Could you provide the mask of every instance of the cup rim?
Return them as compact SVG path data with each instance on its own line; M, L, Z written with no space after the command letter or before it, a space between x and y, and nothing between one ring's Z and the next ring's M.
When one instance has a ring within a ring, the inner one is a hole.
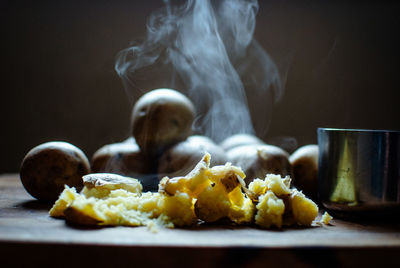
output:
M382 133L400 133L400 130L396 130L380 129L356 129L348 128L350 129L344 128L338 128L322 127L318 127L318 131L322 131L337 132L363 132Z

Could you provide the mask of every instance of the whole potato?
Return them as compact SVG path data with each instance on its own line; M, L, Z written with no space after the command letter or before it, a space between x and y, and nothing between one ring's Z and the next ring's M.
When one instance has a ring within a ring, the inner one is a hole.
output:
M28 193L39 200L48 201L53 201L57 199L59 195L63 190L65 184L71 187L75 187L79 191L83 186L82 176L88 174L90 171L89 161L83 152L75 146L66 142L50 142L39 145L30 150L23 160L20 171L21 182Z
M138 100L134 106L131 119L132 131L133 136L141 149L144 153L153 156L158 156L167 148L172 145L187 138L192 132L192 125L195 115L195 108L191 101L184 95L172 89L156 89L145 94Z
M318 178L318 158L319 152L318 145L310 144L298 148L289 158L289 160L292 166L293 174L293 184L307 195L313 199L317 198Z
M144 191L153 191L157 190L158 182L157 173L156 175L157 168L156 161L150 158L143 153L133 138L132 138L120 143L109 144L102 147L95 152L92 158L92 172L97 173L114 173L135 178L141 181Z
M261 145L265 144L262 140L255 136L251 134L248 134L242 133L240 134L236 134L229 137L224 140L220 143L221 148L225 150L226 151L228 151L236 147L238 147L244 145Z
M244 145L242 146L236 147L230 150L226 153L228 160L233 164L241 167L246 175L245 182L248 184L256 178L264 179L267 174L279 174L282 176L291 175L291 166L289 162L289 154L279 147L271 145Z
M208 137L198 135L194 135L170 148L163 153L159 160L158 168L159 178L166 176L173 177L187 175L203 157L205 152L211 153L211 166L218 165L222 165L226 163L227 159L224 151Z

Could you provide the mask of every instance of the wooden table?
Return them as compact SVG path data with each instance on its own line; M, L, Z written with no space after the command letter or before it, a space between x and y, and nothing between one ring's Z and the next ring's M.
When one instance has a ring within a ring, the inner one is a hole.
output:
M276 265L281 263L303 267L326 264L344 266L382 264L383 259L392 264L400 264L400 222L357 223L334 219L331 226L315 226L308 228L288 228L281 230L266 230L248 226L240 227L236 226L204 225L186 229L160 229L158 233L152 233L145 227L120 227L82 228L68 225L62 220L49 217L47 212L52 205L38 202L25 191L20 182L18 174L0 175L0 248L2 263L17 264L31 264L43 267L49 265L67 266L86 263L92 265L123 264L129 266L128 264L161 264L165 266L185 265L210 267L223 265L242 266L263 266Z

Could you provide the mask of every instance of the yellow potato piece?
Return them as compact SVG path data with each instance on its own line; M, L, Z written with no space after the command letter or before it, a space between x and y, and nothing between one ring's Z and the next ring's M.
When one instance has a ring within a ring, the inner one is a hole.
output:
M292 193L290 199L293 216L297 224L306 226L310 226L314 219L317 217L318 213L318 207L311 199L307 198L304 194L300 192L295 189Z
M162 214L166 216L175 226L186 226L194 224L197 220L197 219L194 213L193 206L193 200L188 194L184 193L179 193L173 196L164 196L163 199L160 211L162 211Z
M251 223L253 220L255 207L251 199L245 196L242 192L240 187L236 187L228 196L230 200L231 204L228 217L233 221L239 224L244 224Z
M49 212L50 216L55 217L61 217L65 216L64 213L65 210L72 202L78 195L75 188L74 187L70 188L66 184L65 187L59 198L52 207Z

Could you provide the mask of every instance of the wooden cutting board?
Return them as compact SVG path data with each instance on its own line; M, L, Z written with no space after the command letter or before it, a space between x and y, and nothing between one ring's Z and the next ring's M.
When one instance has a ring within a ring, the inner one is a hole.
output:
M53 258L44 258L45 252L62 251L69 254L86 256L90 252L95 257L100 257L104 260L98 263L103 264L110 259L104 257L113 252L118 256L124 252L123 260L129 257L140 258L135 262L144 260L144 256L153 263L159 262L165 265L166 260L172 261L169 254L179 250L179 255L184 254L184 259L194 258L198 261L189 264L214 263L215 256L224 256L222 262L232 261L226 254L237 259L234 263L240 264L243 259L238 258L245 253L256 255L249 260L253 265L255 258L263 264L263 258L283 255L281 261L288 261L293 252L297 252L294 264L304 263L304 259L298 257L301 252L309 254L305 261L306 265L316 258L320 261L324 253L336 252L335 256L341 252L343 258L347 253L354 257L357 252L363 255L364 260L368 260L373 256L381 258L388 258L392 261L397 261L397 256L400 252L400 222L357 223L334 219L331 225L315 226L307 228L285 228L281 230L266 230L249 226L205 225L182 229L159 229L157 233L152 233L145 227L119 227L85 228L67 225L64 220L56 219L49 217L48 212L52 204L39 203L26 192L20 182L18 174L0 175L0 250L5 256L23 263L28 260L15 253L22 250L29 253L30 258L39 261L49 261ZM103 250L109 253L102 257L97 255ZM277 261L275 257L268 262ZM353 261L361 262L356 257Z

